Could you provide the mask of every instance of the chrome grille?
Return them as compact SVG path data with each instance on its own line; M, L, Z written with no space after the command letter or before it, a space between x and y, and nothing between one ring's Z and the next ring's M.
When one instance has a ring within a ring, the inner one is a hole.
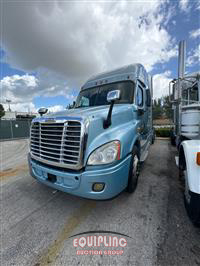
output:
M30 146L31 154L35 159L39 158L41 162L41 160L51 164L51 162L59 166L64 166L62 165L69 166L75 166L71 168L74 168L80 164L81 150L81 123L78 121L66 121L68 122L59 123L53 122L49 123L45 122L36 122L32 123L31 130Z
M40 156L40 131L39 127L40 127L38 122L34 122L36 123L33 123L31 127L30 144L30 148L31 152L33 155Z
M81 126L80 122L72 121L71 121L67 123L64 134L63 143L63 148L62 159L64 163L71 164L77 164L79 158L80 152L81 131Z

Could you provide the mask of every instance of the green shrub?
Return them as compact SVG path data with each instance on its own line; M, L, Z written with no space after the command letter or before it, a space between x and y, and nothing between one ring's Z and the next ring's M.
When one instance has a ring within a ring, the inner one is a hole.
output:
M170 137L171 128L157 128L155 130L157 138L158 137Z

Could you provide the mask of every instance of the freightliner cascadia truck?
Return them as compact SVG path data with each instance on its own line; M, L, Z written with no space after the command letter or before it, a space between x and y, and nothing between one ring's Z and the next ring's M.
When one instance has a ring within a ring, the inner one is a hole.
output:
M181 178L183 178L185 187L184 200L186 209L190 218L195 225L200 225L200 72L190 73L185 74L185 65L186 43L185 41L181 41L179 45L179 64L178 79L170 81L169 91L171 98L174 116L173 120L174 124L174 128L171 135L171 142L178 147L179 155L177 158L177 164L179 167L179 173Z
M30 136L30 143L29 164L31 175L39 181L55 189L79 196L99 200L103 200L112 198L116 196L121 192L125 190L130 193L134 191L137 185L140 167L140 163L147 158L149 146L153 142L152 115L152 79L141 64L130 65L108 72L100 74L91 78L82 86L73 109L53 114L46 114L47 109L42 107L39 111L41 117L37 118L32 121Z

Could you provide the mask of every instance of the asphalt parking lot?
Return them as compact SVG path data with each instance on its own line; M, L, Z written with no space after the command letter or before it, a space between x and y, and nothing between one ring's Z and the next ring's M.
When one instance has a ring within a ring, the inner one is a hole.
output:
M155 144L151 146L149 156L142 169L137 189L134 194L129 195L125 192L113 200L107 201L93 201L80 198L54 190L37 182L29 175L26 156L28 151L28 140L0 142L1 150L1 170L0 174L1 186L1 236L1 265L32 265L36 266L45 265L165 265L200 265L200 229L194 227L189 220L185 211L183 201L183 185L179 180L174 158L176 150L170 145L168 140L156 140ZM83 232L95 230L108 230L117 232L131 236L127 240L127 246L123 248L123 255L76 255L76 249L73 245L73 238L68 238L72 235Z

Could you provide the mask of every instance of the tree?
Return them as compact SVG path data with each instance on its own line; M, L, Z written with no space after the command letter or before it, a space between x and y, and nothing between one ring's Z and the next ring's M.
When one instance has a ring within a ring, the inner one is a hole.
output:
M2 116L3 117L5 114L4 108L2 104L0 104L0 120Z
M161 104L161 99L156 100L155 98L153 105L153 119L157 119L161 118L163 114L163 110Z
M169 100L169 96L165 96L163 99L163 110L165 115L168 119L172 119L173 116L172 105Z

